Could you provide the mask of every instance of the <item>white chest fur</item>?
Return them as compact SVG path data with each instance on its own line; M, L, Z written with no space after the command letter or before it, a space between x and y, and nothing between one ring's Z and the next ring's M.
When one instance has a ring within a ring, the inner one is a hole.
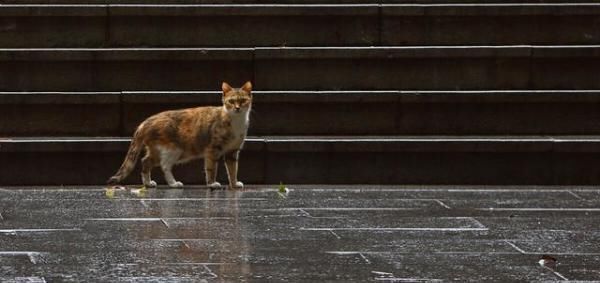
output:
M249 111L244 112L246 113L241 113L233 115L231 121L231 125L233 133L237 136L246 134L249 124Z
M240 113L233 114L231 117L231 122L232 132L235 138L226 146L228 150L240 148L244 141L247 131L249 124L249 109L248 111Z

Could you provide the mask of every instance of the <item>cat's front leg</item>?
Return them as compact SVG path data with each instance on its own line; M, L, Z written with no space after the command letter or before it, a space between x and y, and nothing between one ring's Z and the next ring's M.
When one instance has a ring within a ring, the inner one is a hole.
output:
M230 187L233 188L243 188L243 183L237 180L238 167L239 151L240 150L235 150L235 151L228 153L224 156L225 162L226 167L228 175Z
M218 159L211 156L207 155L204 160L205 170L206 183L208 187L213 188L220 188L221 184L216 181L217 172L218 164Z

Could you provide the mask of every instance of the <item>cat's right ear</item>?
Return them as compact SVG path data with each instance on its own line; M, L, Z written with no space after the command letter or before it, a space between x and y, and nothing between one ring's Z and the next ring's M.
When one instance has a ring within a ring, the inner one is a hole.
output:
M240 88L243 90L250 94L251 94L252 90L252 83L249 81L248 81Z
M232 88L227 82L223 82L222 84L222 88L223 94L225 94L231 91L232 89Z

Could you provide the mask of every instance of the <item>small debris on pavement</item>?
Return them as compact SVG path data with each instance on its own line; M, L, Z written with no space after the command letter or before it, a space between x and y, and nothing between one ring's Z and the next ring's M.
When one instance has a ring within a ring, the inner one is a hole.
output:
M288 192L289 194L289 189L281 182L280 182L277 193L279 198L283 199L287 198Z
M130 193L138 197L142 197L141 198L145 197L148 191L145 186L141 186L143 187L136 189L132 189L131 188Z
M105 196L110 199L113 199L115 195L115 189L111 187L107 187L105 192Z
M547 255L543 255L538 262L539 265L543 267L555 267L557 264L557 259L554 257Z
M279 192L282 193L283 193L287 194L289 191L289 190L281 181L279 187Z

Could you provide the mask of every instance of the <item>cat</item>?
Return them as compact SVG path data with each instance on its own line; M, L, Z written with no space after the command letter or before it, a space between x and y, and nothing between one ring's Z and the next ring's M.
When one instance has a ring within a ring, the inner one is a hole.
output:
M108 185L114 185L119 183L129 175L134 168L141 152L145 149L145 155L142 159L142 181L145 187L157 187L156 181L151 180L151 171L153 167L161 166L165 179L170 187L180 187L184 185L175 179L172 172L172 167L176 164L184 163L199 158L204 158L206 185L212 188L222 187L216 180L218 164L218 160L223 157L228 175L230 188L243 188L244 184L237 179L239 153L243 146L249 125L249 115L252 103L252 84L248 81L240 88L233 88L226 82L222 82L222 106L202 107L168 111L162 112L148 118L140 124L134 134L125 159L117 173L108 180Z

